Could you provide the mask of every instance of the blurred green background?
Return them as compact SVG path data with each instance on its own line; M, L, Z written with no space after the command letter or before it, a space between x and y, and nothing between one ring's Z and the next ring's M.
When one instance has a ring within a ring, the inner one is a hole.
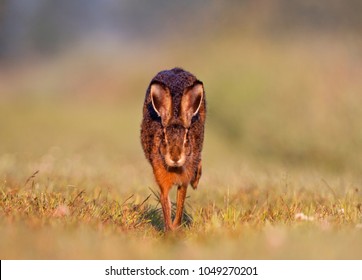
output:
M217 168L229 162L235 165L252 162L262 166L270 164L292 169L297 168L316 170L327 173L360 175L362 170L361 154L362 150L362 79L361 1L229 1L222 3L218 1L85 1L1 0L0 5L0 133L1 137L0 156L2 176L9 176L12 164L25 164L25 159L35 159L53 152L101 158L87 160L91 166L111 157L122 162L144 162L138 138L144 94L150 80L160 70L181 66L197 75L205 83L208 105L207 133L205 147L205 165Z

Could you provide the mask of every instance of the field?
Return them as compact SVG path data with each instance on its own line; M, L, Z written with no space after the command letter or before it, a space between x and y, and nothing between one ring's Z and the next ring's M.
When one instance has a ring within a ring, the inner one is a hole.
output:
M362 58L360 54L362 43L358 38L346 35L322 36L310 34L308 38L290 36L272 40L265 37L251 36L219 38L213 45L202 43L179 47L179 42L143 47L125 47L94 54L75 50L50 61L30 61L19 66L1 68L0 78L0 259L362 259L362 98ZM197 75L205 84L208 107L203 163L203 174L197 192L189 188L184 226L177 232L165 235L162 230L162 217L157 197L158 189L140 146L139 133L144 94L150 80L160 69L181 66Z

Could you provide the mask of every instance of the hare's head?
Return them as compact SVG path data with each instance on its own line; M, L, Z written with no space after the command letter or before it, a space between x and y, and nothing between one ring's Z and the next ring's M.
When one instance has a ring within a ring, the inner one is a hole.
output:
M203 101L204 93L203 86L200 81L195 81L192 85L187 87L177 94L164 84L157 82L152 83L150 87L150 94L153 108L157 114L161 121L162 129L162 141L159 150L167 166L172 167L181 167L185 164L186 160L192 153L192 144L190 140L190 129L192 126L193 117L197 116Z

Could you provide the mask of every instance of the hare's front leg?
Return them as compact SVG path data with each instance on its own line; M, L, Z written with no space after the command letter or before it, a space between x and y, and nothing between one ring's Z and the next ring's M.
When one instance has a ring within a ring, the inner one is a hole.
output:
M172 226L171 211L171 202L169 196L169 188L162 188L161 186L161 189L160 200L163 212L164 220L165 231L169 231L174 229L173 224Z
M182 186L178 186L177 192L176 207L176 214L173 222L173 226L176 228L180 226L181 224L183 213L184 206L187 189L187 185L180 185Z

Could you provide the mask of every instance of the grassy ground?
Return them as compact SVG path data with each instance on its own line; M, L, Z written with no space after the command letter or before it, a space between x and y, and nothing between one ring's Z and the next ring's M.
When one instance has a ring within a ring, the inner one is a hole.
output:
M0 136L0 259L97 259L200 258L213 259L236 258L271 259L362 259L362 238L361 171L362 135L361 84L362 60L356 54L361 42L345 40L343 44L332 38L316 38L306 44L303 39L285 38L279 42L250 38L246 39L219 40L219 44L207 47L201 56L196 57L197 47L153 49L155 58L146 59L147 53L140 50L123 50L119 59L102 58L89 61L87 54L74 54L42 69L12 73L1 73ZM188 190L186 225L175 234L164 235L162 231L162 217L157 199L157 190L150 167L144 158L139 141L139 129L144 92L149 80L158 70L171 66L181 65L197 74L205 83L208 101L208 117L203 158L204 171L198 191ZM141 70L136 66L147 60Z

